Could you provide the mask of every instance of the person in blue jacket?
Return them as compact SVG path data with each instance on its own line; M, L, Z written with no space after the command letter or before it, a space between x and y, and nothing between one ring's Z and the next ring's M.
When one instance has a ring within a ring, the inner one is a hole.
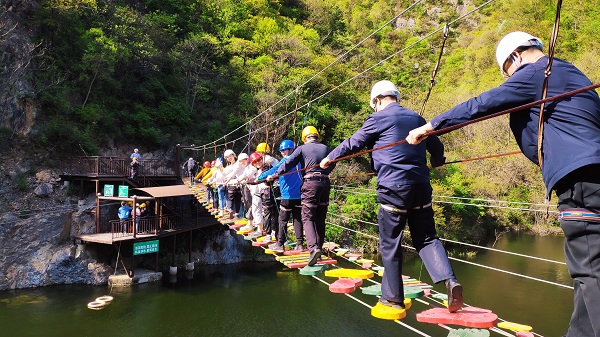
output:
M121 201L121 206L118 210L118 216L120 220L121 229L123 234L125 234L127 230L126 226L127 224L127 220L130 218L133 207L127 205L126 201Z
M443 145L437 137L431 137L424 143L417 146L403 144L371 152L372 165L377 176L377 199L380 204L378 216L380 247L385 272L382 281L382 294L379 303L400 310L404 309L404 295L402 275L402 249L401 244L404 228L408 224L413 244L423 261L434 283L445 281L448 294L448 310L453 313L463 307L462 287L457 281L446 252L437 236L432 205L432 190L425 152L431 153L431 163L433 167L444 165L445 159ZM426 123L425 119L413 111L403 107L398 103L399 91L392 82L386 80L377 82L372 88L370 105L376 112L367 117L361 128L339 145L319 163L322 168L328 167L331 161L350 154L359 152L363 148L376 148L405 139L409 131Z
M521 150L528 159L541 167L542 175L547 191L546 199L554 189L558 197L559 221L565 235L565 248L566 262L571 276L574 280L574 308L567 333L567 337L584 336L600 336L600 252L600 134L600 99L596 91L588 91L548 103L545 107L543 128L542 159L538 158L538 134L539 106L515 112L510 115L510 127ZM508 78L504 83L437 116L425 125L411 131L406 139L410 144L417 144L426 137L426 133L541 99L548 57L544 55L540 39L524 32L511 32L499 42L496 51L496 60L504 76ZM571 63L554 58L548 82L547 98L591 85L591 81Z
M304 236L301 215L301 192L302 178L300 170L302 165L298 164L297 166L293 167L288 171L297 171L297 172L279 177L279 183L281 196L279 218L279 229L277 241L270 249L279 253L283 253L286 239L287 225L291 215L293 222L294 231L296 238L296 243L295 250L304 250ZM276 172L279 167L286 161L294 150L296 144L291 140L283 140L279 146L279 150L283 158L269 170L260 175L256 180L263 180Z

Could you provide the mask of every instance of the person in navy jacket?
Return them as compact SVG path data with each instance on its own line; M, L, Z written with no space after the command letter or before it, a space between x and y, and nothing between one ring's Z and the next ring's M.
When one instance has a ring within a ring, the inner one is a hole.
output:
M417 146L402 144L374 151L370 153L374 170L377 175L377 198L380 204L378 215L379 233L381 254L385 271L382 281L382 295L379 302L397 309L404 309L404 296L402 276L402 253L401 240L405 226L408 224L414 246L421 257L434 283L445 281L448 292L448 311L453 312L463 308L462 287L457 281L445 250L437 236L436 232L432 206L432 190L425 152L430 152L432 166L442 166L445 161L443 145L437 137L430 137L427 141ZM371 90L371 106L376 112L368 116L360 129L334 149L319 165L323 168L328 167L331 161L366 148L372 149L403 140L411 129L426 124L425 119L413 111L403 107L398 103L399 91L391 81L378 81Z
M290 170L296 172L278 177L281 196L281 200L279 206L279 230L276 244L269 249L279 253L284 253L284 245L286 240L287 224L291 216L293 223L294 231L296 238L296 243L295 250L304 251L304 236L301 215L301 193L300 191L302 183L301 165L299 164ZM294 141L285 139L280 143L279 150L284 157L269 170L262 173L256 180L263 180L275 173L278 168L286 161L294 150L295 146Z
M283 164L279 166L274 175L268 177L267 180L272 180L276 176L295 174L288 172L293 168L300 163L303 168L301 191L301 210L303 227L305 231L307 247L310 251L308 263L309 266L315 265L321 256L325 237L326 218L329 201L329 197L331 186L329 179L329 174L335 165L323 170L319 165L320 161L327 156L330 151L329 147L319 142L320 135L314 126L306 126L302 131L301 137L304 144L296 148Z
M600 252L600 159L600 100L596 91L587 91L582 93L548 103L545 107L541 166L548 199L552 189L557 193L560 225L565 235L565 252L567 265L574 282L574 308L567 336L600 336ZM512 32L504 37L499 43L496 50L496 59L502 73L508 78L504 83L437 116L427 124L411 131L406 139L411 144L418 144L428 132L444 128L541 99L548 57L544 55L540 39L524 32ZM534 163L539 165L537 140L538 134L539 106L510 114L510 127L523 154ZM554 58L548 82L547 98L591 85L590 80L572 64L559 59Z

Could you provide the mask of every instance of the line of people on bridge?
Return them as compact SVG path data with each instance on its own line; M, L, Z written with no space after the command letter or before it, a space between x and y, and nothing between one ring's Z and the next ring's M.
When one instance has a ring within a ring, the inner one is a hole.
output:
M425 152L431 153L431 167L443 165L445 161L443 144L431 132L539 100L542 96L549 60L543 53L541 39L524 32L511 32L500 41L496 49L496 59L502 75L508 79L501 85L465 102L434 118L429 123L417 113L399 105L400 91L391 81L378 81L372 88L369 103L375 112L367 117L361 128L333 150L319 142L319 132L310 125L302 131L303 144L292 151L293 143L284 140L279 147L284 158L279 163L269 155L266 144L249 156L241 153L237 160L232 150L225 151L226 162L219 158L202 181L217 186L213 195L214 206L223 217L225 187L229 197L230 217L239 217L240 199L244 194L243 205L252 212L242 215L258 224L260 234L275 235L279 238L274 248L282 252L281 239L287 220L282 225L281 216L289 213L297 220L296 206L301 208L301 222L297 228L303 228L310 253L309 264L314 264L322 253L330 188L329 175L338 160L365 149L383 148L370 153L373 168L377 176L377 198L380 204L378 215L380 246L385 272L383 277L381 303L394 308L403 309L402 260L401 240L405 226L409 227L413 243L434 283L444 282L447 288L449 312L455 312L463 306L462 287L457 281L445 250L437 237L431 205L432 193ZM552 190L557 191L560 214L560 223L565 233L565 250L567 265L574 280L574 309L567 336L600 336L600 253L600 100L595 90L589 90L548 104L540 124L540 106L510 114L510 125L519 146L528 159L540 166L549 197ZM547 87L549 97L589 86L592 82L573 65L555 58ZM286 189L290 199L278 198L273 180L278 177L280 191ZM239 183L260 180L260 185L246 184L242 193ZM281 211L279 226L274 217L277 203ZM405 140L408 144L384 146ZM298 247L305 243L299 239Z

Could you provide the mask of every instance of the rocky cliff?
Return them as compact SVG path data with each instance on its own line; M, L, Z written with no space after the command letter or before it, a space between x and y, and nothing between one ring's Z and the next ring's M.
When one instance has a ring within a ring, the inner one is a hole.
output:
M32 78L35 71L32 60L43 53L41 45L33 43L30 38L31 32L25 23L35 4L35 1L24 1L0 0L0 84L0 126L8 129L20 135L26 135L32 132L38 108L35 101L35 91Z

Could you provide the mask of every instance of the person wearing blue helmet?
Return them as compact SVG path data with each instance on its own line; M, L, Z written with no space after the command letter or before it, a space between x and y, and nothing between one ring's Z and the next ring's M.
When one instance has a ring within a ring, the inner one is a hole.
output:
M281 197L279 208L279 229L276 243L269 247L275 252L282 253L284 250L284 244L286 240L287 224L291 216L293 222L294 232L297 240L295 250L304 250L304 236L301 215L301 195L300 190L302 183L301 172L300 174L301 164L298 165L287 171L299 171L293 174L284 175L279 177L279 181ZM270 175L274 174L278 168L289 158L290 154L294 151L295 145L292 140L284 140L280 143L279 150L283 157L281 161L276 164L269 170L262 173L257 180L263 180Z

